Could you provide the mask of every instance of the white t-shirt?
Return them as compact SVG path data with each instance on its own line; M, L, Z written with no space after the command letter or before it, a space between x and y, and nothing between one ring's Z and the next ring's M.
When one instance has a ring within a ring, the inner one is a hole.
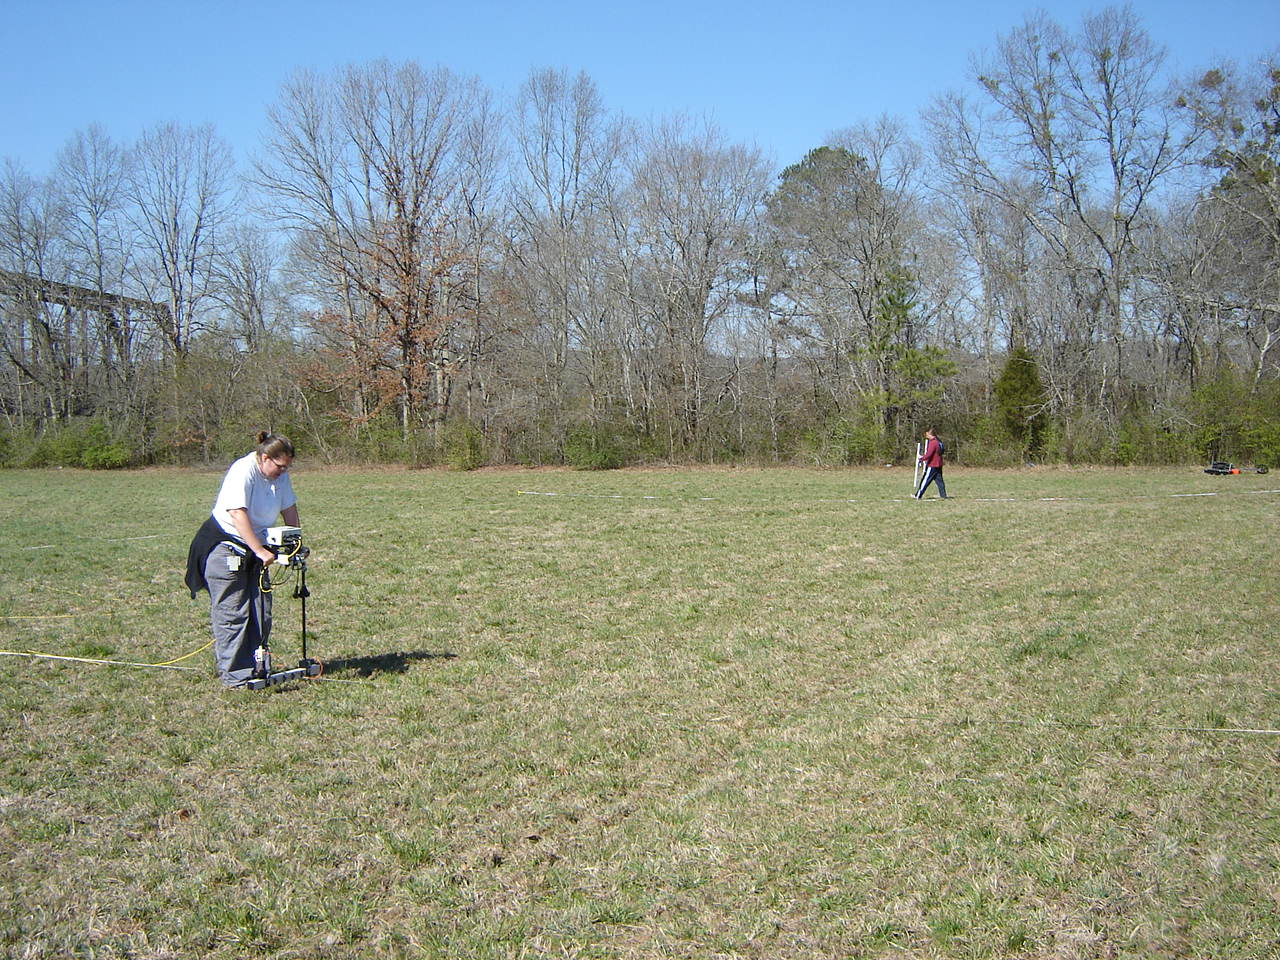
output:
M213 506L212 515L223 531L239 538L239 534L228 512L233 509L247 509L250 524L261 540L265 540L267 527L274 524L281 511L297 503L288 473L283 473L274 481L269 481L260 469L257 453L254 451L234 462L228 470Z

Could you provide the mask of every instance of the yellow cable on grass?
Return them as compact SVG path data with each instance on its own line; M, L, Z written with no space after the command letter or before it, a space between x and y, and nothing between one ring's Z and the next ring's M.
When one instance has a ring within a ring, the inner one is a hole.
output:
M178 667L173 665L196 655L212 646L213 639L200 647L179 657L166 661L154 663L130 662L49 654L36 651L18 651L0 650L0 655L15 656L23 656L77 662L151 668L161 668L187 670L194 670L198 668Z
M149 664L149 666L161 667L162 666L169 666L190 658L212 646L214 641L212 639L204 645L186 654L174 659L153 664Z

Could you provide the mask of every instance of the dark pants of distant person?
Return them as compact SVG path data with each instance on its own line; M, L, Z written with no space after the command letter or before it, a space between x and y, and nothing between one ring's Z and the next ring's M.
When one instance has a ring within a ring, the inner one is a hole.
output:
M936 483L939 498L946 499L947 497L943 475L942 467L926 467L924 476L920 486L915 496L916 499L922 499L927 487L932 483Z

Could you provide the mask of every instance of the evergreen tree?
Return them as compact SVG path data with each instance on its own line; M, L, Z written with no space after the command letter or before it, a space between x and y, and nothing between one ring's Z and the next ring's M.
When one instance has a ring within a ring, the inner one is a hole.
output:
M1026 346L1018 345L1011 350L1002 372L993 385L1001 422L1011 438L1019 443L1025 456L1035 456L1041 445L1046 419L1043 411L1044 391L1036 358Z

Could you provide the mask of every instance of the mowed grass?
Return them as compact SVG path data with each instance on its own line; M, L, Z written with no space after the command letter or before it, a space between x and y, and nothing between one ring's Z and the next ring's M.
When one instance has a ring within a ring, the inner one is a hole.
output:
M908 502L909 471L699 470L441 472L317 470L300 461L294 477L310 547L309 652L328 661L327 678L257 694L223 692L205 650L176 671L0 656L0 954L17 957L721 957L1264 957L1280 951L1280 746L1277 682L1277 477L1210 477L1196 470L947 470L952 502ZM181 583L187 543L211 504L221 472L160 470L117 473L0 472L0 648L152 663L174 659L208 640L208 598L189 599ZM276 600L276 659L297 658L300 604L283 585Z

